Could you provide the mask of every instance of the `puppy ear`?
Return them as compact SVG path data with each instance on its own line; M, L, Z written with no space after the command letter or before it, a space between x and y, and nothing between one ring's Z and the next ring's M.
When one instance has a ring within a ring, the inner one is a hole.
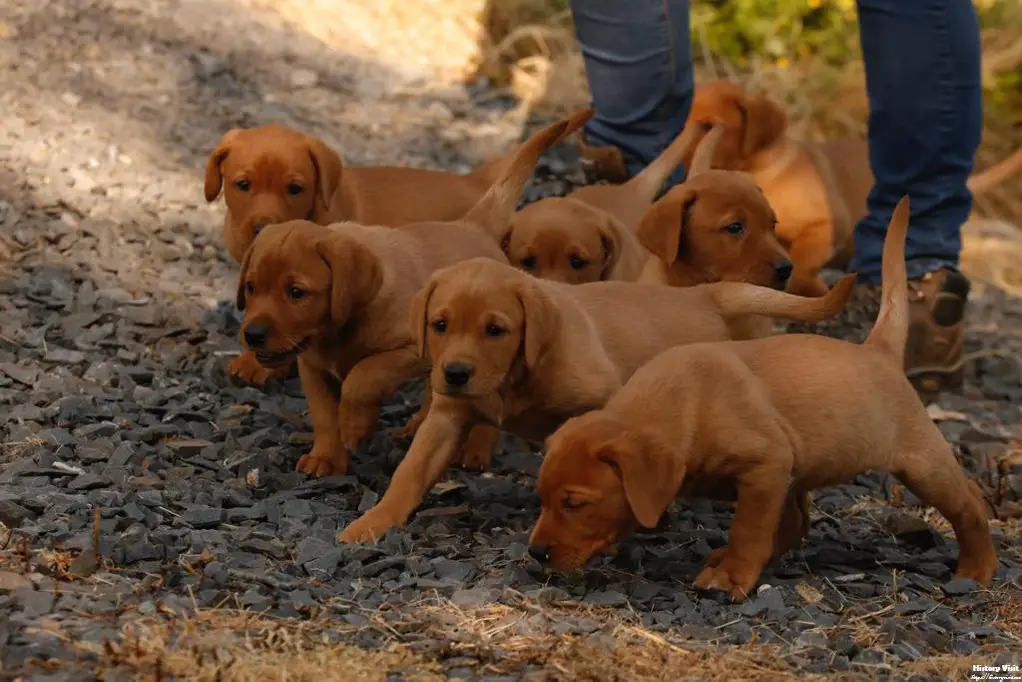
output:
M316 187L316 201L313 218L317 222L323 222L330 206L330 201L340 184L343 168L343 164L339 155L321 140L312 136L306 136L306 145L317 174Z
M676 496L684 478L685 468L667 447L647 435L633 432L622 432L602 446L597 452L598 459L612 466L621 478L627 500L637 521L645 528L655 528L664 512Z
M607 280L611 272L618 262L620 257L621 245L618 229L623 226L615 225L612 218L606 215L599 225L600 236L604 254L604 263L601 273L601 280Z
M532 370L555 343L561 327L561 314L552 298L543 290L542 286L533 281L523 281L518 290L518 297L524 312L524 326L523 343L526 368Z
M777 104L763 95L755 93L747 93L737 102L744 119L744 133L742 145L742 152L745 157L749 156L773 143L781 137L787 126L787 119L784 110Z
M672 265L678 259L688 208L696 201L697 195L695 190L682 184L672 189L652 206L643 218L637 229L637 237L642 246L668 266Z
M220 194L223 184L223 177L220 165L229 153L240 131L239 129L232 129L223 136L207 160L204 183L204 195L208 203L216 200Z
M383 272L382 265L376 255L358 241L342 234L335 234L320 241L317 245L317 252L331 272L331 304L330 313L332 322L336 325L342 325L372 301L378 293L383 284Z
M418 350L419 358L425 357L426 351L426 328L428 323L427 315L429 300L437 285L436 277L434 274L423 288L419 290L413 298L410 305L409 330L412 339Z
M246 251L240 266L238 286L236 296L236 306L239 311L244 311L246 306L246 295L247 273L254 248L254 242Z

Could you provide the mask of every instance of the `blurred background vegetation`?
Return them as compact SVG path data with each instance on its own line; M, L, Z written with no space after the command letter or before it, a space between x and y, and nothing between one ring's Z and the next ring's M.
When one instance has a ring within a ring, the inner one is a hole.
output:
M762 91L786 107L791 121L791 134L816 139L838 136L864 136L868 112L854 0L691 0L691 27L697 82L725 78ZM529 108L541 114L559 114L587 103L589 97L567 0L488 0L480 18L483 47L474 77L511 90ZM986 167L1022 148L1022 0L975 0L982 28L985 105L985 128L976 168ZM1022 178L1015 177L976 199L978 213L1002 216L1022 225Z

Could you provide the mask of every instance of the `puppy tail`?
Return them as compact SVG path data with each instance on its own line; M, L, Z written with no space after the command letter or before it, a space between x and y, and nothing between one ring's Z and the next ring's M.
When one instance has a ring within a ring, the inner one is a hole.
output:
M652 162L624 185L632 189L648 203L652 203L665 182L673 171L680 165L696 141L699 134L706 129L700 124L696 123L686 126L670 145ZM722 126L715 126L704 138L697 148L692 165L696 166L696 160L704 148L710 147L710 156L723 132Z
M708 288L721 314L727 319L751 315L759 315L777 318L784 318L800 322L812 323L824 321L833 317L843 308L851 296L856 278L855 274L848 274L838 281L824 297L803 297L782 291L745 283L733 282L722 282L700 285Z
M509 159L502 160L502 171L484 195L465 215L462 220L482 227L497 240L502 239L507 230L510 219L523 189L531 176L540 157L550 148L581 127L595 112L590 108L549 125L535 133L518 148Z
M907 276L905 260L905 245L910 215L908 196L903 196L895 208L887 228L882 257L882 300L877 319L864 344L881 347L901 365L904 360L905 347L908 339L909 313Z

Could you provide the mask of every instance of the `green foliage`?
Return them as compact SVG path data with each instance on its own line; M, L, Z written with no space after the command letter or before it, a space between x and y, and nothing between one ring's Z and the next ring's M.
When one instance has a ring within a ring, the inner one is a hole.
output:
M693 40L697 50L703 38L714 54L724 55L741 66L755 57L784 67L802 57L817 56L838 66L858 56L857 27L854 0L693 0L691 6Z

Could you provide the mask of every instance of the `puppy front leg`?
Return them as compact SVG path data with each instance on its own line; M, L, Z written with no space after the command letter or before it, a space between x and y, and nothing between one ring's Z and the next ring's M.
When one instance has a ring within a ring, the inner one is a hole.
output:
M378 420L380 405L383 401L398 391L401 386L411 380L428 372L428 362L422 359L414 349L403 348L371 356L362 360L353 367L342 384L339 419L342 443L353 452L363 440L372 434Z
M395 471L386 493L376 505L351 524L338 535L338 541L348 543L376 541L390 529L403 525L431 488L454 461L474 422L474 414L470 404L441 396L435 396L429 413L419 429L408 452Z
M346 474L349 462L348 454L343 446L337 417L338 413L339 398L332 383L333 379L299 358L299 373L308 404L314 437L313 449L301 458L295 470L317 477Z
M714 553L711 564L706 566L696 578L695 585L698 589L716 589L728 592L734 602L742 602L753 589L763 568L770 559L774 549L774 540L788 492L789 469L772 464L753 467L742 474L737 485L737 507L727 546L723 552Z

